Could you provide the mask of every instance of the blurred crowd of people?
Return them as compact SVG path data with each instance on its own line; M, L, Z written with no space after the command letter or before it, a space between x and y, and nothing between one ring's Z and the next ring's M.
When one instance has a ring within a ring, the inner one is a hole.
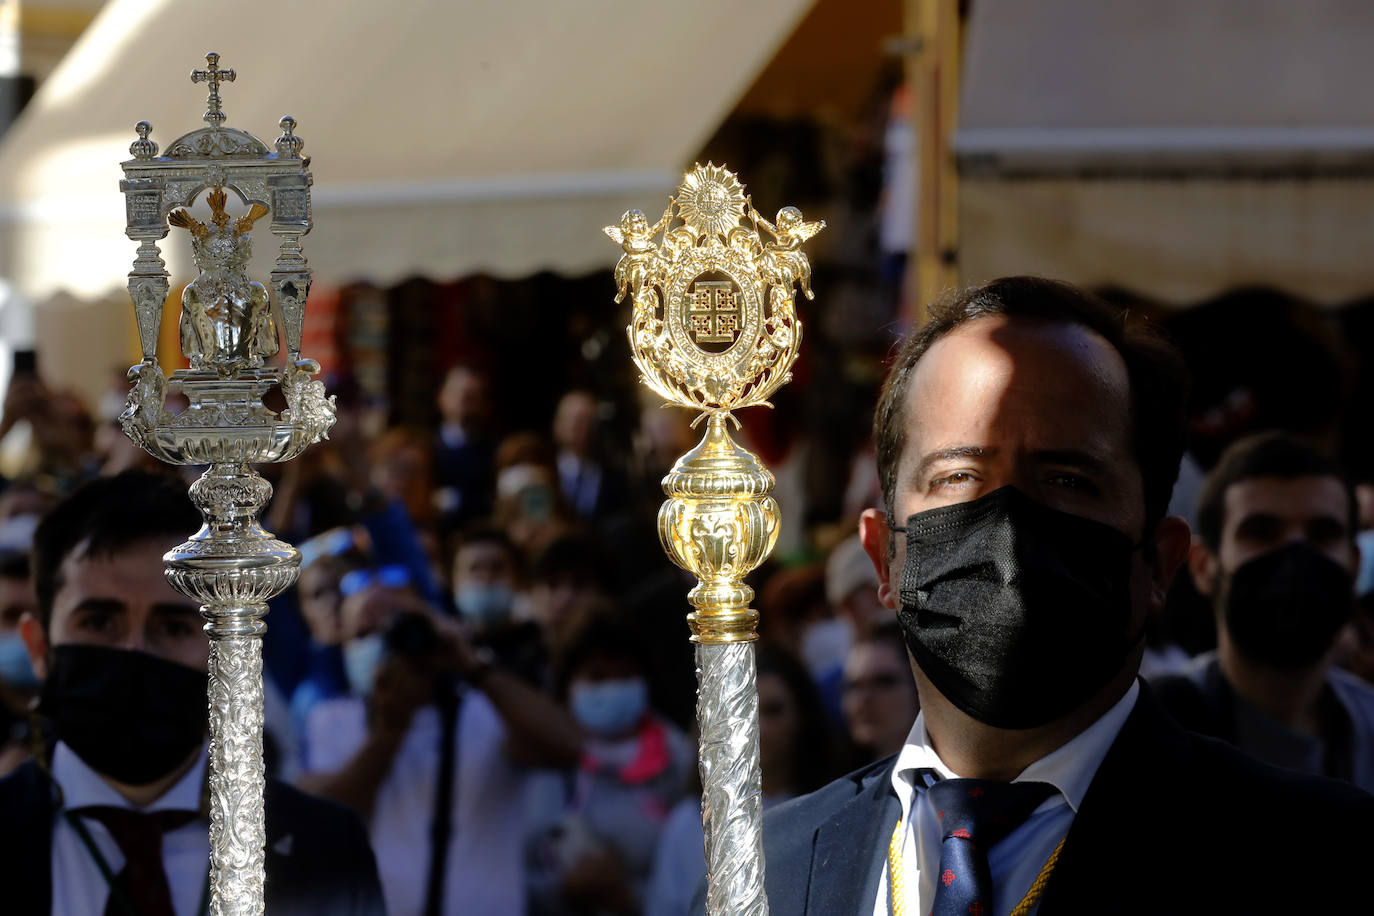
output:
M290 465L269 468L276 492L265 516L269 529L301 546L300 582L273 603L265 645L269 773L353 809L366 825L388 913L684 914L705 868L693 739L693 662L684 619L690 576L669 564L652 534L662 474L695 442L685 411L645 409L628 455L616 455L597 394L587 389L563 393L547 429L520 429L522 418L495 415L486 374L463 364L449 370L436 396L439 426L364 432L375 420L344 410L331 439ZM1209 621L1152 620L1144 672L1180 722L1282 766L1374 786L1374 618L1366 604L1374 582L1374 498L1324 449L1292 434L1246 436L1222 452L1182 512L1193 519L1195 540L1186 577L1192 609L1210 605ZM846 516L813 524L791 554L754 577L763 628L758 660L764 806L813 790L837 775L900 750L919 708L902 631L877 599L877 574L851 530L858 509L879 503L870 451L854 454ZM28 425L28 452L0 495L0 693L4 700L0 773L46 752L29 711L42 686L20 634L20 619L38 614L30 553L38 521L86 480L119 474L179 475L133 449L112 423L97 424L78 399L50 391L36 375L20 375L6 393L0 434ZM1180 644L1209 626L1215 640L1201 649Z
M652 536L661 476L695 441L687 412L646 408L630 456L613 455L597 395L580 389L562 395L547 430L519 430L520 419L494 416L486 374L468 365L449 370L436 395L438 429L393 428L368 436L369 417L344 409L330 440L289 466L265 468L276 488L264 518L271 531L301 546L299 583L273 603L265 645L269 774L353 809L367 826L388 913L684 913L704 869L693 729L694 664L685 621L691 576L671 565ZM766 804L810 791L847 769L895 751L918 711L900 634L875 600L876 574L852 536L827 555L772 572L759 581L766 631L758 661ZM10 773L35 754L52 754L29 711L42 686L20 633L20 618L41 616L31 582L33 536L39 520L93 478L133 486L149 475L183 487L193 479L134 450L114 422L97 423L78 400L54 393L35 373L14 380L5 401L5 433L19 426L22 449L0 498L0 688L5 700L0 769Z

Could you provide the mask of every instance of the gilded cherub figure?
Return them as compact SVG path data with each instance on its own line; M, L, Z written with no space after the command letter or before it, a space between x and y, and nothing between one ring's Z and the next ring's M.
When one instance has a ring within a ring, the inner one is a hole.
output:
M671 204L658 222L650 226L644 213L638 209L630 209L623 214L619 225L603 227L603 232L625 250L616 267L615 276L618 290L614 302L622 302L627 291L631 291L633 302L638 306L653 305L644 299L649 285L662 270L662 259L654 240L670 221Z
M765 245L765 257L769 264L774 284L782 288L789 300L794 283L799 286L808 299L815 299L810 284L811 270L807 257L800 249L801 244L813 237L826 225L824 220L805 221L800 210L791 206L783 207L776 215L776 223L770 223L755 210L750 201L748 214L756 224L774 236L774 240Z
M270 296L263 285L248 278L245 268L251 256L250 231L255 222L267 214L269 209L255 203L246 215L231 222L225 206L227 200L224 188L215 188L207 197L212 213L210 226L194 218L184 208L171 212L167 222L190 231L194 260L201 274L183 290L180 336L182 350L195 370L212 369L224 376L237 369L262 366L264 357L274 356L279 350L278 330L270 309Z

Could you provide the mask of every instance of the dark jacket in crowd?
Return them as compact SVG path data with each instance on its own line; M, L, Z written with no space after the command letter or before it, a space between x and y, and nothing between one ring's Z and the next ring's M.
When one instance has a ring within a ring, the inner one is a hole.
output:
M1368 792L1374 791L1374 688L1342 669L1331 669L1317 704L1319 735L1309 736L1292 732L1240 697L1228 683L1215 653L1205 653L1194 660L1184 673L1152 679L1151 684L1165 710L1184 728L1237 746L1241 751L1276 766L1347 781Z
M265 910L274 916L386 916L369 837L355 814L341 805L305 794L277 780L268 779L265 791L266 832L265 873ZM37 763L31 760L0 781L0 911L7 916L49 916L51 909L51 857L53 824L58 808L51 779Z

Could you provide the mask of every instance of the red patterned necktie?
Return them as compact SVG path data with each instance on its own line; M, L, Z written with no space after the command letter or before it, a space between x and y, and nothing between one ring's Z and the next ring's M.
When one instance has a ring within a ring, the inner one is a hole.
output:
M72 813L101 822L109 831L125 858L125 867L116 875L104 912L104 916L128 916L128 907L121 901L121 896L129 902L138 916L175 916L168 879L162 860L162 841L164 834L194 820L199 814L191 811L162 811L146 812L110 806L89 806L76 809Z
M1052 785L1034 782L1014 783L976 779L944 779L926 789L939 818L942 837L941 856L936 878L933 916L992 916L993 886L987 859L987 851L1024 821L1036 808L1056 791Z

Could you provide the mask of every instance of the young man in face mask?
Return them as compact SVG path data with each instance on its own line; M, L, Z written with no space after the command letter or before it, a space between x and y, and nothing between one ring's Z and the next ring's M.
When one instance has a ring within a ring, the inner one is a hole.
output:
M47 724L42 753L0 783L0 882L6 889L6 912L78 916L131 913L147 916L191 916L207 906L208 838L206 675L209 651L197 607L172 589L163 576L162 555L201 523L181 484L164 476L131 472L89 483L47 515L36 532L33 564L38 613L25 615L20 626L34 668L42 682L38 711ZM266 904L269 912L285 914L381 914L383 910L373 857L360 823L350 811L269 780L266 791Z
M1344 779L1368 791L1374 790L1374 689L1332 665L1338 636L1354 612L1354 574L1360 559L1355 540L1355 498L1338 465L1328 456L1290 435L1272 433L1240 440L1224 453L1202 488L1198 534L1188 566L1198 590L1214 602L1219 648L1197 659L1186 676L1162 680L1157 691L1181 725L1231 742L1248 753L1277 766Z
M548 653L538 624L531 620L514 618L517 605L525 599L518 590L522 557L515 545L502 530L486 525L479 525L470 528L460 535L454 547L451 571L452 597L459 619L463 621L476 648L501 666L537 686L545 686L549 683Z
M1339 784L1291 777L1177 729L1137 678L1145 616L1159 604L1189 545L1187 523L1164 515L1183 446L1184 371L1173 351L1098 300L1063 283L1011 277L963 292L931 308L930 321L902 346L885 386L875 422L878 464L888 511L865 511L859 533L879 576L878 595L904 629L922 710L900 753L770 813L764 832L771 909L790 914L982 914L1293 912L1349 898L1373 852L1374 800ZM1322 879L1302 877L1300 867L1321 849Z

